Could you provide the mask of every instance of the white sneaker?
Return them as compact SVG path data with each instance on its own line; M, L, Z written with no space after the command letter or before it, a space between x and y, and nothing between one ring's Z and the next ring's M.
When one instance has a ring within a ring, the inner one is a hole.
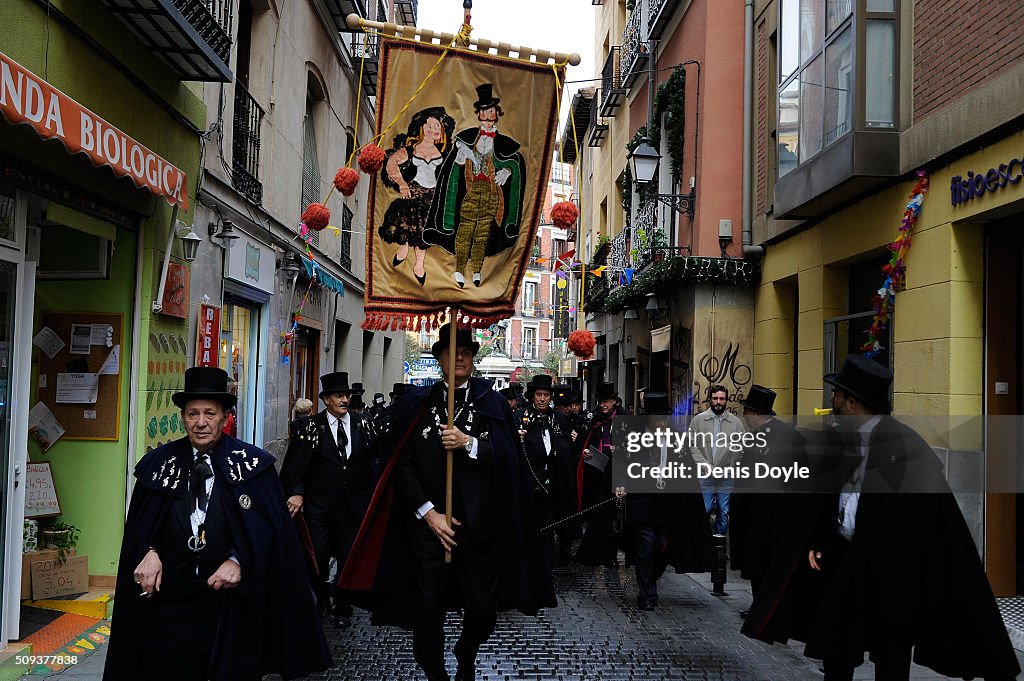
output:
M460 272L455 272L454 276L455 281L461 289L464 287L465 281L464 275Z
M473 282L475 286L479 287L481 283L481 274L480 272L476 272L473 276Z

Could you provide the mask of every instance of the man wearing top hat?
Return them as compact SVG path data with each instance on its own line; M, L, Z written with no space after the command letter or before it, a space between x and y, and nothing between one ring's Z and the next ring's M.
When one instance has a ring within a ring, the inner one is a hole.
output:
M613 382L604 382L599 385L594 397L595 407L591 420L585 427L585 435L577 438L576 443L580 454L576 470L577 508L583 511L593 505L599 497L603 472L587 462L593 459L595 449L610 458L613 449L612 438L612 423L614 418L621 413L621 402Z
M287 497L287 506L293 517L301 513L309 531L318 572L317 593L322 613L326 612L329 592L329 564L332 557L342 565L353 542L367 504L377 463L374 445L375 436L372 422L362 415L348 411L352 391L347 372L334 372L321 377L320 397L325 406L324 410L296 425L297 437L291 440L281 470L281 482ZM347 626L352 612L344 597L335 595L333 615L338 626Z
M832 408L845 443L841 457L838 494L827 495L814 532L798 526L804 539L788 557L775 561L766 575L742 630L746 635L769 641L783 641L799 626L806 641L805 656L823 660L826 681L849 681L867 652L875 666L875 679L909 679L911 661L953 678L1015 679L1020 669L968 527L944 477L940 460L917 432L892 418L889 397L893 376L887 368L867 357L851 354L838 373L823 377L833 387ZM804 574L818 577L820 597L805 602L800 613L794 613L794 601Z
M755 478L757 464L792 469L793 465L806 468L808 464L805 438L788 422L778 419L774 409L775 391L754 383L745 399L740 401L743 418L753 436L750 440L754 444L746 449L741 460L742 467L751 477L741 479L731 499L731 569L740 571L743 578L750 581L752 593L756 595L762 580L777 551L785 545L785 539L803 508L804 495L799 492L808 488L808 481L796 480L785 483L779 480Z
M514 413L519 407L519 399L520 395L516 387L509 386L501 389L497 392L508 402L510 408Z
M450 679L444 663L444 626L446 611L463 608L462 631L453 651L458 662L456 680L474 679L477 652L494 630L497 611L516 609L528 614L556 604L551 580L543 559L526 467L507 403L485 379L471 378L478 346L467 329L457 330L453 377L451 366L451 325L443 325L431 352L440 364L444 380L427 387L414 388L393 406L393 428L382 437L381 449L390 454L338 586L367 595L375 624L402 626L413 630L413 656L430 681ZM453 463L452 528L446 524L446 461L450 450ZM448 428L448 389L454 385L454 427ZM451 564L445 562L445 550L451 551Z
M552 376L538 373L526 386L527 405L515 412L515 422L524 447L530 471L539 525L543 528L576 514L575 481L575 470L569 426L563 416L552 408ZM542 537L546 558L551 566L554 556L554 543L557 534L560 562L567 563L571 558L571 545L573 534L572 522L563 522L554 528L544 531Z
M290 679L330 667L330 658L316 612L298 538L286 510L272 455L222 432L227 409L235 404L236 396L228 392L226 372L218 368L200 367L186 370L183 390L171 396L181 413L187 436L151 451L139 461L120 554L111 637L103 677L109 681L135 679L178 681L236 680L259 681L265 674L278 673Z
M476 86L477 98L473 107L480 125L457 133L452 151L446 157L438 171L438 182L424 232L424 240L442 247L455 255L454 283L460 288L465 287L467 272L475 286L481 286L484 258L515 246L523 219L522 214L526 176L526 165L518 142L498 131L498 121L504 114L491 82Z
M350 413L363 414L366 406L362 397L365 393L362 382L353 382L351 388L350 399L348 408Z
M385 416L387 408L385 404L384 394L379 392L374 394L372 403L368 411L370 418L374 419L375 421Z

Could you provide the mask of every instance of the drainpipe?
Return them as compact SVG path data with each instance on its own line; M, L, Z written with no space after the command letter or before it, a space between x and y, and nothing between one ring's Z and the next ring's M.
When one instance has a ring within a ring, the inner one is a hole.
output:
M752 126L753 82L754 0L744 0L744 30L743 119L742 186L742 245L744 258L760 258L764 251L763 247L753 245L752 226Z

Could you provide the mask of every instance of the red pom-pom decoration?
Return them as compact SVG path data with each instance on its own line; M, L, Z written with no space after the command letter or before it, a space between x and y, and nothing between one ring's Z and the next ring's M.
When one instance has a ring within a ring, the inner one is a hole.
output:
M567 346L572 353L579 359L589 359L592 355L596 344L596 340L593 334L587 330L577 330L570 334L567 341Z
M556 227L560 229L568 229L575 223L579 216L579 210L573 201L562 201L553 205L550 211L551 220Z
M360 152L358 158L358 163L361 170L369 175L372 175L379 171L383 165L386 154L384 150L376 144L372 144L363 148Z
M343 167L338 170L334 178L334 187L345 196L351 196L354 192L359 180L359 174L353 168Z
M322 230L328 225L331 215L329 210L323 204L317 203L311 203L303 213L301 219L309 228L318 231Z

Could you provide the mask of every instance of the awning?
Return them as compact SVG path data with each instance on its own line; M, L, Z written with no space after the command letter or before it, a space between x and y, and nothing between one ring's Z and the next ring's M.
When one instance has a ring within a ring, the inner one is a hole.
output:
M343 296L345 295L344 283L325 270L320 266L304 256L300 256L305 267L308 276L315 278L322 286Z
M59 139L70 154L84 153L95 167L106 165L119 177L129 177L135 185L163 198L170 204L188 210L189 205L185 173L164 159L0 52L0 113L10 124L28 124L42 139Z

